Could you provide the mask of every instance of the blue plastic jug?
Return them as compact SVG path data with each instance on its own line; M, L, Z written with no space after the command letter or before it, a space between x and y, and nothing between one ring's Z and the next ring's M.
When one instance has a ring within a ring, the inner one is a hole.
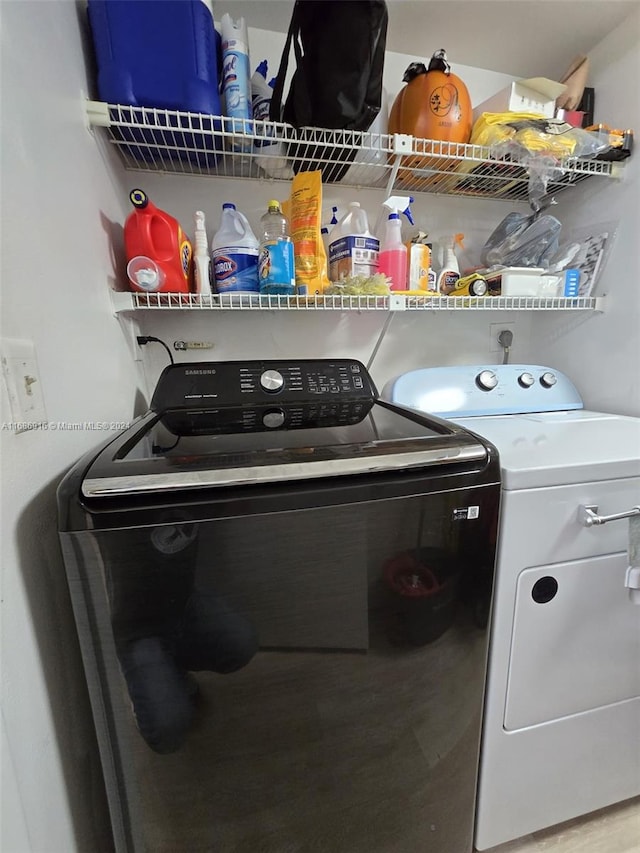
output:
M109 103L220 115L219 70L221 55L220 37L215 29L211 12L201 0L88 0L88 12L98 67L97 87L100 99Z

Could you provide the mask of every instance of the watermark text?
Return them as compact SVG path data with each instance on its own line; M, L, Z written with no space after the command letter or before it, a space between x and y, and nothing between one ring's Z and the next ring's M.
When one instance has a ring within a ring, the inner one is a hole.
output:
M45 421L39 422L17 421L0 423L0 431L7 432L11 432L40 431L44 432L85 431L116 431L125 429L129 427L131 423L124 421Z

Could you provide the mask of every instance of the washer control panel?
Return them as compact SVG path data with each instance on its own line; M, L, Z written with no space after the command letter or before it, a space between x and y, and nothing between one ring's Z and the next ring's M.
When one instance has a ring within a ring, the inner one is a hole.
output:
M377 391L364 365L353 359L320 359L316 360L264 360L225 362L203 362L172 365L164 370L157 384L150 407L155 411L183 408L209 408L222 406L257 405L270 401L277 405L324 399L328 401L376 400Z
M394 403L444 417L459 417L558 411L583 408L583 402L576 388L562 372L546 366L521 364L504 365L477 365L425 368L408 372L388 382L383 389L381 397Z

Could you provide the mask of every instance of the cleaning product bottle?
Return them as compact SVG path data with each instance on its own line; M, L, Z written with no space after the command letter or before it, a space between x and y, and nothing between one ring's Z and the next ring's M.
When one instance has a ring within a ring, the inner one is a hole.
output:
M334 226L338 223L337 214L338 206L331 206L332 215L330 220L328 223L321 226L321 235L325 249L325 253L328 261L329 255L329 236Z
M437 283L437 275L434 268L433 253L433 244L431 243L424 244L428 247L430 255L430 265L428 271L428 282L427 289L430 294L439 294Z
M210 264L211 260L209 254L205 222L205 214L201 211L196 211L194 215L195 230L194 235L194 289L196 294L205 295L211 295L210 268Z
M396 212L389 214L385 233L381 241L378 265L378 272L386 275L390 280L390 290L405 290L407 278L407 249L402 240L400 214Z
M169 214L154 205L142 189L134 189L129 193L134 209L125 222L124 231L125 251L128 263L137 257L143 256L153 262L160 270L160 275L146 277L130 278L132 288L139 291L176 292L185 293L191 291L192 269L192 246L177 220Z
M293 177L293 171L288 162L282 142L278 140L276 131L269 119L271 98L275 81L274 77L268 84L266 78L269 64L265 58L257 67L251 78L251 99L253 118L257 124L253 124L254 136L254 149L257 156L256 161L259 167L269 176L277 179L288 180Z
M288 222L281 210L279 202L275 200L269 200L267 212L261 217L262 237L260 242L259 265L259 287L261 293L269 294L292 295L295 289L294 247L290 236Z
M410 205L414 203L414 198L410 196L389 196L382 204L375 227L374 232L375 236L381 241L385 232L389 213L402 213L413 227L414 223L415 225Z
M223 203L220 227L212 238L211 249L215 286L218 293L239 292L258 292L258 262L259 244L246 217L231 203Z
M379 240L369 232L367 215L358 202L351 202L347 213L333 228L329 234L329 277L332 282L339 282L341 278L357 275L372 276L378 271Z
M227 116L238 120L231 123L234 134L240 135L251 130L246 121L251 119L251 89L249 63L249 50L247 30L244 17L235 22L226 12L221 19L222 49L223 60L222 89L225 101L225 112ZM245 140L234 139L231 144L234 151L250 151L253 143L249 137Z
M460 277L459 266L454 247L456 243L462 241L463 235L459 234L445 237L441 240L442 250L442 265L437 277L437 288L440 294L444 295L448 295L454 290L456 283Z
M427 242L428 235L424 231L419 231L409 242L405 243L407 250L407 290L425 292L435 289L435 284L431 289L429 283L429 277L431 270L431 251L430 246Z

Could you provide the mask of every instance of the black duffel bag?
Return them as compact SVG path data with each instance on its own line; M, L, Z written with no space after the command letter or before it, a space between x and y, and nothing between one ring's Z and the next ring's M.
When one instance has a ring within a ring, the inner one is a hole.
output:
M324 182L338 181L344 176L359 149L358 138L349 134L323 133L321 129L367 132L380 110L388 14L385 0L296 0L271 101L270 118L274 121L283 121L293 127L297 141L288 143L287 150L294 172L321 170ZM286 100L282 108L283 94L292 41L296 59L296 66Z

